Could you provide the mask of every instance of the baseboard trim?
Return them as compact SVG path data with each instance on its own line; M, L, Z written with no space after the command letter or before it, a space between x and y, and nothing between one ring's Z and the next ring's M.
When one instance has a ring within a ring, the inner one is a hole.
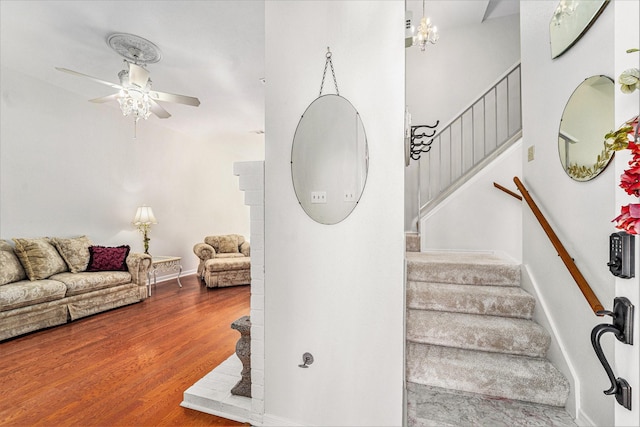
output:
M293 421L272 415L264 414L263 417L263 422L262 426L283 427L300 427L304 425L302 424L293 422Z
M582 411L580 393L581 395L580 384L580 380L577 375L576 370L571 359L568 356L568 352L565 344L559 337L558 328L554 318L549 316L550 310L546 299L541 297L540 288L526 264L522 264L522 283L528 282L533 289L537 303L540 307L547 324L550 330L548 331L553 337L564 360L566 367L569 371L571 378L567 378L572 385L573 390L573 408L575 412L576 423L579 418L590 420ZM580 424L579 425L592 426L595 424Z
M238 422L245 423L250 423L253 421L247 417L236 414L219 410L215 410L207 407L189 402L183 401L180 406L190 409L227 419Z

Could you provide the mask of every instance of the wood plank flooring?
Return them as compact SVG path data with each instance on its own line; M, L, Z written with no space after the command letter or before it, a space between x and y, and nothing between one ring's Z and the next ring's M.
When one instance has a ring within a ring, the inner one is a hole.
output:
M0 425L17 426L203 426L239 426L243 424L180 407L184 391L230 356L240 335L229 326L237 318L249 314L250 286L209 289L202 285L195 275L181 277L182 288L173 280L158 284L152 296L144 302L102 313L64 325L30 334L0 343Z

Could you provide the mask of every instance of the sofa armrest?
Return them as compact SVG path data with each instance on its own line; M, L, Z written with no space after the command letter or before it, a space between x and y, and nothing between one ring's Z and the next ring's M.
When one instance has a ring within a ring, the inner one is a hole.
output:
M216 253L215 249L211 245L204 243L197 243L193 248L194 253L202 262L215 257Z
M147 275L149 270L151 266L152 259L150 255L142 253L130 253L126 260L128 270L132 277L132 282L140 286L147 286Z
M244 241L240 246L240 252L246 256L246 257L250 257L250 244L248 241Z

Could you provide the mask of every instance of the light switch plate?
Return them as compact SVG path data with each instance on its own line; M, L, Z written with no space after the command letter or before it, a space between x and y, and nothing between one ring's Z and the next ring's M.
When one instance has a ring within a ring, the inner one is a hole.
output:
M528 162L529 162L533 161L535 157L535 146L530 146L529 145L527 154Z

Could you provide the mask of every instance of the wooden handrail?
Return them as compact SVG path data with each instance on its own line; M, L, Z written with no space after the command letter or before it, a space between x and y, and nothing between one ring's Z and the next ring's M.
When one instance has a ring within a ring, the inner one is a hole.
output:
M565 248L540 210L518 177L514 177L514 181L519 190L558 253L582 293L591 307L594 313L598 316L604 316L604 308L586 280Z
M519 200L522 201L522 197L514 192L499 184L495 182L494 183L493 182L494 186L495 187L506 193Z

